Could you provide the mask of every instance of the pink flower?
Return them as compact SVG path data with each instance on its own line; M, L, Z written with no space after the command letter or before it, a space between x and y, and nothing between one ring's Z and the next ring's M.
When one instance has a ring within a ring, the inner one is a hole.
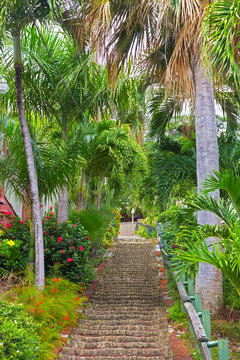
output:
M46 219L50 219L50 216L46 216Z
M83 251L83 247L81 245L79 248L80 251Z
M73 260L74 259L70 258L66 261L71 262L73 262Z
M52 208L54 207L50 206L50 210L54 209Z
M24 221L22 220L19 222L22 224L24 224Z
M172 248L175 248L175 245L173 243Z
M76 249L75 246L72 246L72 249L75 250Z
M42 232L45 234L47 234L47 231Z
M6 224L5 228L6 227L7 228L13 226L11 225L13 224L10 223Z
M6 215L11 215L12 213L13 212L9 211L4 214Z
M43 219L42 222L43 223L44 223Z
M77 225L73 224L72 223L72 227L75 227Z
M50 212L51 215L55 215L55 212L51 211Z
M43 204L41 204L40 207L43 208Z
M62 237L59 237L58 240L59 243L62 242Z
M65 251L66 250L61 250L62 255Z
M89 240L89 236L86 236L86 240Z

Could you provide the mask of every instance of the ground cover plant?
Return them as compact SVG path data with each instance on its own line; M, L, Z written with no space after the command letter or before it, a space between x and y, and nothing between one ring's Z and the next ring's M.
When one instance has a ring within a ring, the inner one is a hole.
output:
M2 331L0 337L2 345L0 349L4 355L3 359L20 360L24 360L29 359L33 360L37 359L41 360L54 358L52 351L56 346L63 344L59 334L65 329L74 326L80 315L80 310L86 300L85 287L74 284L67 280L62 278L51 278L46 280L46 285L43 290L39 290L35 285L24 282L20 285L13 288L3 296L4 300L0 300L1 310L0 318L5 317L3 324L0 327ZM12 342L12 346L8 346L8 342ZM16 330L12 332L14 325ZM26 352L29 346L29 354Z
M0 358L3 360L22 360L26 359L35 360L42 358L44 350L40 336L41 328L41 324L35 322L31 316L26 313L23 305L13 303L0 299Z

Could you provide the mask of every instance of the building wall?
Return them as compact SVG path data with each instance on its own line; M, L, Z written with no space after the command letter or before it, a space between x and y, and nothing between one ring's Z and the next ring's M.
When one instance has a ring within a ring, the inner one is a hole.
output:
M5 213L1 213L1 209L2 210L13 213L12 214L12 215L16 215L12 207L6 198L4 193L4 189L2 188L0 188L0 198L2 198L4 200L5 204L3 205L0 204L0 225L4 225L5 226L9 221L4 214Z

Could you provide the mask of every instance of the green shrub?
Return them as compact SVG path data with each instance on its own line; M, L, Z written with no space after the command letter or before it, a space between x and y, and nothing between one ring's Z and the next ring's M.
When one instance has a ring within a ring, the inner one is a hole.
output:
M101 245L104 238L104 235L107 230L111 217L109 218L102 210L102 209L93 208L90 208L82 210L78 211L74 209L70 215L70 221L75 223L79 223L83 225L86 230L88 231L90 240L91 242L91 247L94 248L99 248Z
M3 225L0 225L0 267L1 267L10 271L12 270L17 271L24 270L26 266L29 252L29 248L31 241L31 235L29 229L29 222L21 220L17 217L13 217L10 213L6 216L9 221L6 227L3 227Z
M24 310L24 306L22 305L11 303L0 299L0 360L33 360L42 359L42 352L43 348L39 334L41 330L41 325L34 322L31 316L28 315Z
M89 257L91 244L89 239L88 232L84 229L83 225L78 222L75 224L70 222L57 224L56 217L51 213L47 213L43 219L44 229L44 238L45 264L48 275L56 264L57 265L58 271L58 276L62 276L74 282L88 282L93 278L93 274L92 270L89 266Z

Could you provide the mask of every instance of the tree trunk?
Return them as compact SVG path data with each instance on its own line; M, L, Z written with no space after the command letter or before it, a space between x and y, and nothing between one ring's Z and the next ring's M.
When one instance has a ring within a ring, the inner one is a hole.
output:
M201 191L203 182L213 170L219 170L219 164L216 119L213 86L210 75L208 75L207 70L202 68L202 63L196 61L194 65L195 97L195 118L196 140L197 170L197 176L198 192ZM222 303L223 294L222 285L222 276L218 269L209 264L200 263L198 277L196 283L196 292L201 294L204 309L209 309L214 313L218 310ZM207 224L216 225L220 223L219 218L215 215L206 211L200 211L198 214L198 224L203 225ZM205 242L209 245L213 244L214 239L209 237ZM215 191L212 196L219 199L219 191Z
M16 76L16 83L17 105L20 124L23 137L27 163L28 172L30 184L31 195L32 209L32 215L34 231L35 247L35 283L38 288L43 288L45 283L44 262L44 246L43 239L42 220L40 206L38 186L37 177L31 142L31 139L29 130L25 115L24 109L22 89L22 64L21 49L20 34L16 34L18 35L13 35L14 47L14 64Z
M89 185L90 177L88 176L86 176L85 181L85 189L84 198L83 205L83 209L85 209L87 205L88 193L89 189Z
M99 181L98 189L97 204L98 209L102 208L101 207L102 194L103 186L103 182L104 178L102 175Z
M86 170L82 169L82 173L80 181L80 187L78 195L78 210L82 210L84 207L84 183L85 175L85 171Z
M65 221L68 221L68 189L65 187L62 191L61 189L59 193L58 210L58 223L61 223Z

